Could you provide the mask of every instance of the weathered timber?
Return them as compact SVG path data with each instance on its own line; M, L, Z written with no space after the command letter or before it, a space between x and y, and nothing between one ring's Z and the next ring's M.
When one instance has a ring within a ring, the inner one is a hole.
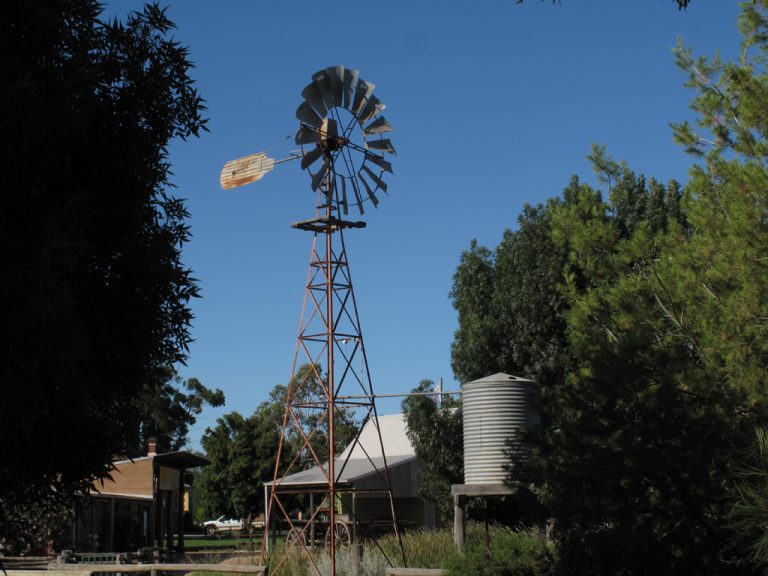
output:
M386 576L441 576L445 574L445 570L441 569L410 568L388 567L385 572Z
M55 572L65 572L67 576L72 576L72 573L78 573L78 576L87 576L100 573L144 573L167 572L205 572L230 573L267 574L267 567L259 565L237 564L192 564L158 563L156 564L109 564L99 565L93 564L89 565L69 564L58 565L53 569L46 572L44 576L51 576ZM30 571L24 571L24 573L16 576L38 576L30 574Z

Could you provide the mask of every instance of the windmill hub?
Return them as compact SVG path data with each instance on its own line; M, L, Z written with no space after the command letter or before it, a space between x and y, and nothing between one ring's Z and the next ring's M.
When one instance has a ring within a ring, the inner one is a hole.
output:
M333 152L340 150L343 146L348 145L350 141L348 138L338 137L329 137L321 140L319 144L327 154Z

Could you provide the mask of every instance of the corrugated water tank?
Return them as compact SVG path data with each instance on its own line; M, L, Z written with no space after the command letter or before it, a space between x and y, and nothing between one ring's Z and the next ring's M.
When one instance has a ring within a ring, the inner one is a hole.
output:
M519 429L529 429L539 424L539 415L535 408L534 398L537 393L534 381L502 373L499 373L462 385L465 484L503 484L508 474L503 467L511 462L508 453L508 440L516 435Z

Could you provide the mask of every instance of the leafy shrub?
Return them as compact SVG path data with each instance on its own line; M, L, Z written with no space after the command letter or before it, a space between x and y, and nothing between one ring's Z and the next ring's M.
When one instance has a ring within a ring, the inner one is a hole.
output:
M310 567L310 562L303 550L298 550L294 548L286 558L284 551L273 555L268 559L267 564L269 570L269 574L276 572L276 567L280 565L278 573L281 576L305 576L308 574L314 573Z
M447 556L453 552L454 548L452 534L449 529L431 530L424 529L405 532L401 534L407 566L423 568L439 568ZM377 544L395 566L403 566L398 538L393 534L389 534L377 539ZM374 543L369 543L366 547L365 554L381 554Z
M494 526L489 531L489 541L487 546L476 527L469 532L464 554L453 551L443 565L449 576L461 576L470 574L474 576L545 576L553 573L554 556L551 550L542 537L526 532L518 531L502 527Z

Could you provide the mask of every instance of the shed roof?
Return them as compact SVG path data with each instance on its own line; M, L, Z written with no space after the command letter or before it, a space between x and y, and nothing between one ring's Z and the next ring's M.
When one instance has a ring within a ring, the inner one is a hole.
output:
M371 476L384 468L384 455L390 468L415 460L416 456L415 451L406 434L406 422L403 414L378 416L379 427L375 418L370 419L359 434L357 441L350 444L336 460L336 471L343 467L337 474L338 482L351 484L358 480ZM286 476L277 482L278 485L295 487L300 485L309 486L327 484L328 480L324 471L318 465L309 469ZM385 455L381 450L383 444ZM381 436L381 444L379 440L379 432ZM266 485L273 485L271 481Z
M360 432L357 443L351 443L342 453L339 458L343 460L348 457L352 459L361 458L366 459L366 452L371 458L384 456L381 450L382 444L387 458L398 456L416 456L415 451L407 435L407 424L403 414L394 414L377 417L381 426L377 426L376 418L371 418ZM381 435L381 444L379 440L379 430Z
M384 466L384 460L381 456L369 460L365 458L350 459L340 474L337 473L338 482L342 484L352 484L356 481L373 475L378 470L382 470ZM324 471L318 465L309 469L289 475L278 481L278 485L295 487L300 486L326 485L328 481ZM393 467L414 460L416 456L395 456L386 458L388 467ZM344 465L344 460L340 458L336 460L337 467ZM271 481L265 485L273 485Z
M178 469L183 469L209 465L209 460L203 457L193 453L185 451L175 451L156 455L154 461L161 465Z

